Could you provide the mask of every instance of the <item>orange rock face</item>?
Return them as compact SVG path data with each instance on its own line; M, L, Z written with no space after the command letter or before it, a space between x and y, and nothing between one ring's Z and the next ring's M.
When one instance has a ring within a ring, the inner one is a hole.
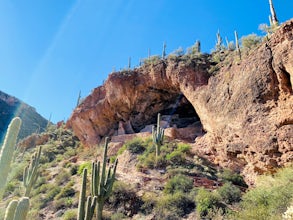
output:
M270 38L254 49L240 61L235 61L236 57L224 60L218 73L211 77L208 71L211 65L209 54L188 62L182 59L173 59L161 60L156 64L143 66L132 70L110 74L104 85L95 89L74 111L67 124L85 145L90 146L99 142L106 136L116 135L119 128L123 125L123 131L132 130L137 133L147 125L154 124L157 113L175 104L181 94L192 105L203 127L204 133L195 139L194 150L218 164L247 172L261 173L292 161L293 155L293 95L292 91L293 77L293 19L284 24ZM177 130L175 134L181 134Z

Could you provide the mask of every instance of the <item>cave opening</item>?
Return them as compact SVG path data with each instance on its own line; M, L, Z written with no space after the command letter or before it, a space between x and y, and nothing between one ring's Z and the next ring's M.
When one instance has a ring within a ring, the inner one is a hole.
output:
M280 68L281 72L281 82L282 80L281 84L284 91L290 93L291 95L293 91L292 90L292 83L290 77L290 73L285 70L285 68Z
M184 128L186 127L193 126L196 124L202 126L201 123L200 119L193 106L192 105L186 98L183 94L179 94L177 98L174 103L172 103L166 108L159 112L162 116L162 120L163 120L168 122L168 127Z

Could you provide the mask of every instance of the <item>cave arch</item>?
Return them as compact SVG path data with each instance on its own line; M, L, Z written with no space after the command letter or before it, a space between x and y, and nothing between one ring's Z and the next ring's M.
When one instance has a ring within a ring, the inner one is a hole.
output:
M154 109L154 111L145 113L135 114L138 117L133 116L131 121L131 125L133 129L134 133L147 132L151 132L152 126L157 123L157 114L160 113L161 115L161 121L160 123L163 128L173 132L174 138L183 139L189 141L194 141L196 137L201 136L205 133L200 118L192 104L188 100L182 93L173 93L173 94L163 98L159 100L154 100L149 107ZM147 115L145 120L137 120L140 115ZM145 122L138 124L138 121Z

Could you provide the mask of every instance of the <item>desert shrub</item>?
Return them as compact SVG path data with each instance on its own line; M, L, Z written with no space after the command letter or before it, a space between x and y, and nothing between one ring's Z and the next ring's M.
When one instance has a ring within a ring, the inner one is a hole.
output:
M86 168L88 170L88 174L90 172L91 173L92 162L88 161L90 162L86 162L80 165L79 165L77 173L80 175L82 175L84 169Z
M65 212L63 215L63 220L76 220L77 218L77 209L70 209L66 211Z
M75 194L75 190L71 187L75 184L73 182L69 182L67 185L62 188L60 192L56 195L54 199L58 199L57 200L61 198L69 197L73 197Z
M157 219L179 219L179 217L182 217L189 213L194 209L195 205L193 201L185 193L181 192L177 192L174 194L168 194L161 197L160 198L157 202L157 204L155 208L156 218ZM175 218L171 218L172 215Z
M231 170L227 169L224 169L223 172L220 173L219 176L221 178L226 182L228 181L236 185L244 187L248 187L243 178L240 174L236 173Z
M118 212L111 215L111 220L118 220L127 218L128 217L124 214L120 212Z
M69 181L71 177L70 173L66 170L65 169L61 169L58 175L56 176L55 181L55 182L57 185L61 185Z
M196 206L196 210L199 216L199 217L203 217L207 215L211 211L218 208L220 204L220 199L219 195L214 192L211 192L203 188L200 188L197 192L197 194L195 198Z
M153 209L156 205L157 199L156 201L157 195L154 193L150 192L146 192L142 197L142 201L143 203L141 207L141 212L146 215L150 214L151 213Z
M193 183L192 179L183 175L177 175L173 177L166 183L164 190L164 193L167 194L173 194L177 192L183 192L185 193L190 192L193 187Z
M249 50L256 47L260 42L261 44L262 39L261 37L256 35L257 34L251 34L246 36L245 36L241 38L242 46L247 49Z
M179 152L186 153L190 153L191 146L188 144L182 143L178 143L177 145L177 149Z
M221 198L225 203L230 204L234 203L235 202L239 202L241 199L241 192L239 188L229 182L227 182L217 190Z
M292 166L288 168L282 169L273 176L270 175L266 176L262 176L257 179L255 188L249 190L242 198L242 202L240 203L242 208L237 217L239 218L262 219L281 219L282 214L285 212L293 197L293 171Z
M140 154L144 152L146 148L144 141L140 138L135 138L125 143L126 147L131 153L136 154Z
M143 59L143 64L148 65L152 64L153 65L158 64L161 59L160 56L156 55L152 56L151 56L148 58Z
M78 173L78 169L79 167L75 164L70 167L70 171L69 171L71 175L72 176L77 174Z
M127 184L120 181L115 181L113 187L111 195L108 200L109 206L117 210L118 208L125 214L126 214L131 217L132 216L137 213L140 208L142 204L142 202L133 189Z
M185 154L181 153L183 152L178 151L175 151L171 152L172 153L166 155L166 159L170 164L175 165L180 165L184 163L185 161Z
M121 155L127 148L127 146L125 144L118 150L117 155Z

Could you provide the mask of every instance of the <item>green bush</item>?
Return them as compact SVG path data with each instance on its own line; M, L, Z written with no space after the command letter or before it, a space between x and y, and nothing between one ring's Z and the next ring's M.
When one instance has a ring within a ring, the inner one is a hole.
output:
M78 172L78 166L75 164L70 167L70 172L71 176L76 175Z
M256 35L257 34L252 34L245 36L241 38L242 45L243 47L248 49L249 50L256 47L260 42L261 44L262 39L261 37Z
M77 218L77 209L72 209L65 211L65 213L63 215L63 220L76 220Z
M241 186L244 187L248 187L243 178L240 174L234 172L228 169L224 169L223 172L222 171L219 175L219 178L221 178L225 181L227 181L233 183L235 185Z
M142 197L142 201L143 203L141 207L141 212L146 215L150 214L150 212L151 214L153 209L156 205L157 201L156 199L158 195L152 192L146 192Z
M124 214L120 212L118 212L111 215L111 220L118 220L127 218L128 217Z
M185 154L181 152L176 150L176 151L171 152L171 153L166 155L166 159L170 164L175 165L182 165L185 161L185 156L186 156Z
M55 181L55 182L57 185L61 185L69 181L71 177L70 173L66 170L65 169L61 169L58 175L56 176Z
M197 193L196 197L195 198L196 206L196 210L199 216L200 217L204 217L209 214L208 213L214 209L217 209L220 205L220 199L219 195L214 192L211 192L203 188L200 188Z
M242 198L241 207L241 211L238 213L237 218L242 219L246 218L255 219L281 219L282 214L284 213L292 200L293 196L293 171L292 167L279 170L274 176L262 176L257 179L255 188L249 190Z
M140 154L144 152L146 148L144 141L140 138L135 138L125 143L126 147L131 153L136 154Z
M227 182L217 190L221 198L225 203L230 204L234 203L235 202L239 202L241 199L241 192L239 188L229 182Z
M185 193L181 192L177 192L174 194L168 194L159 198L156 205L155 210L156 219L170 219L170 215L176 217L173 219L180 219L177 217L182 217L189 213L194 209L195 205L194 203Z
M57 200L61 198L72 197L75 195L75 191L72 187L72 186L71 182L69 185L68 183L65 187L64 186L61 190L55 197L54 199L58 199Z
M82 175L84 169L86 168L88 171L88 173L91 173L92 163L93 162L88 161L90 162L86 162L80 165L79 165L77 173L80 175Z
M190 153L191 147L189 144L182 143L178 143L177 146L177 150L183 153Z
M135 192L129 185L124 183L120 181L115 181L113 187L111 195L108 200L109 206L117 210L118 209L125 214L126 214L131 217L132 216L137 213L140 208L142 204L142 203L141 199L137 196Z
M166 184L164 189L164 193L167 194L173 194L177 192L182 192L186 193L191 191L193 187L193 182L191 178L179 174L171 178Z

